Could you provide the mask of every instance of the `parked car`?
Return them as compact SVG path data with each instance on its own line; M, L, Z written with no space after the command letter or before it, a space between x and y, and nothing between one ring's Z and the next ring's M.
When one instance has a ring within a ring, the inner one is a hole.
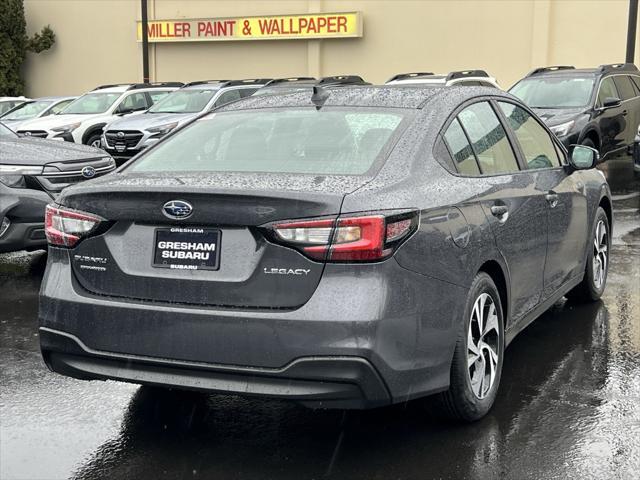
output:
M485 416L497 396L506 345L533 320L564 295L593 301L602 295L606 282L612 217L610 192L603 174L594 168L597 152L589 147L577 146L571 156L535 114L519 100L495 88L418 88L366 86L355 88L319 88L286 95L253 96L222 107L199 118L144 152L111 176L67 189L47 208L48 262L40 294L40 342L45 363L55 372L82 379L111 379L176 388L294 400L313 407L360 408L380 406L435 394L450 415L469 421Z
M0 122L15 131L19 129L22 124L26 121L35 118L39 118L59 113L77 97L72 97L58 96L56 97L43 97L32 100L28 100L23 103L16 106L0 116Z
M24 249L28 250L47 249L47 244L44 228L44 217L46 205L55 199L63 188L87 179L101 176L115 169L115 162L104 151L91 147L47 140L21 138L0 123L0 253Z
M513 86L509 91L529 105L550 127L566 147L575 144L581 144L598 149L603 160L611 155L631 147L640 121L640 73L634 64L612 64L586 69L577 69L572 66L557 66L537 68Z
M24 122L18 130L19 134L35 137L69 141L97 147L101 147L101 137L104 126L116 118L145 110L166 95L182 85L178 82L159 82L155 83L103 85L79 97L65 108L64 112L58 115L35 119Z
M464 71L454 71L447 74L438 75L431 72L421 72L403 73L395 75L386 82L387 85L398 85L453 86L480 86L500 88L495 78L490 76L485 70L466 70Z
M30 99L26 98L22 96L18 97L0 97L0 116L16 106L21 104Z
M317 79L313 77L294 77L273 79L257 92L256 95L282 94L291 93L307 90L315 86L327 87L332 86L354 86L371 85L361 77L356 75L338 75L324 77Z
M156 143L169 132L193 119L202 113L224 104L251 95L270 80L268 79L246 79L244 80L210 80L191 82L166 97L141 115L114 120L106 126L101 144L103 148L113 156L119 164L129 159L144 149Z

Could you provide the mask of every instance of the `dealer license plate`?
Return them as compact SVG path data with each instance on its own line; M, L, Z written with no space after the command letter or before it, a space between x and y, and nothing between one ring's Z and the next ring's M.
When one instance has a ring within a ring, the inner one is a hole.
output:
M153 267L187 270L218 270L220 254L219 252L221 235L219 230L194 227L173 227L171 228L158 228L155 232L155 238Z

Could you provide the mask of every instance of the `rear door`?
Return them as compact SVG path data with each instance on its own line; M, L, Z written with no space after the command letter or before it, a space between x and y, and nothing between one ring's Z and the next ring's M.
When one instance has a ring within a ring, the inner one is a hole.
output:
M588 236L587 231L587 201L583 183L576 176L568 175L563 166L564 162L563 153L557 146L546 129L528 112L523 108L510 102L500 101L498 105L515 137L523 159L524 166L535 179L536 188L544 193L548 215L548 245L544 273L544 298L551 296L557 289L569 280L582 273L583 269L582 264Z
M465 107L458 115L458 119L472 150L480 180L489 186L479 199L496 239L497 246L507 264L510 280L511 321L516 322L539 303L543 288L543 276L547 247L547 212L545 194L537 185L535 175L529 171L521 171L512 143L491 103L484 101ZM465 158L465 168L471 173L475 167Z

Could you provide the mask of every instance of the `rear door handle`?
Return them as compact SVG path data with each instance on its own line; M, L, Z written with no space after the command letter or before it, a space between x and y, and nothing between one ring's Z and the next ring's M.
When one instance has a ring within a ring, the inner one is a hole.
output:
M625 116L629 113L628 112L627 110L623 110L622 115Z
M558 202L558 195L554 193L549 193L545 195L545 198L549 204L551 208L557 207L556 206Z
M506 219L508 215L508 207L505 205L494 205L492 206L491 207L491 211L492 215L496 217L502 222L506 221Z

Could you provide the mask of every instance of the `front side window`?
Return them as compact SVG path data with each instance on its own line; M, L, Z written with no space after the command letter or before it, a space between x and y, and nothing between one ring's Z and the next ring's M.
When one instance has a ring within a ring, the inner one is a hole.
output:
M147 92L151 100L152 105L156 103L160 100L168 95L171 91L163 90L155 90Z
M548 133L538 122L535 118L522 108L511 103L503 102L497 102L515 134L525 159L525 163L528 169L547 168L555 167L560 165L560 163L554 143Z
M235 90L230 90L223 92L215 102L215 107L217 107L236 100L240 99L241 97L240 91L237 89L233 89Z
M74 99L68 99L70 100L65 100L60 102L52 107L51 108L46 114L46 115L55 114L61 113L73 100Z
M17 107L12 111L3 116L3 120L24 120L34 118L47 108L51 103L50 101L35 101L33 102L24 103Z
M456 118L452 121L444 135L447 146L454 160L454 163L458 172L467 175L479 175L480 173L473 150L460 124Z
M514 172L519 170L516 158L505 131L494 111L488 102L480 102L471 105L460 112L458 118L469 137L482 174L496 174Z
M130 166L128 170L139 172L175 171L186 172L271 172L301 174L354 175L363 174L369 170L394 134L399 131L403 118L410 114L366 109L282 109L217 113L201 119L182 130L141 157Z
M145 110L148 108L147 101L145 94L140 92L127 95L118 107L118 111L136 111Z
M636 96L636 94L630 79L628 75L618 75L613 77L613 79L617 89L621 96L621 100L627 100L632 98Z
M600 85L597 102L597 106L603 107L605 99L610 98L620 98L619 94L613 81L612 77L608 77L603 79Z
M513 94L531 108L575 108L584 107L589 104L596 79L592 76L570 77L566 75L556 75L558 76L529 77L522 80L510 89L509 93Z
M116 101L121 95L121 93L94 92L83 95L70 104L65 110L64 114L97 114L106 112Z
M172 92L156 103L149 109L148 113L193 113L202 112L212 98L216 93L218 89L180 89Z

